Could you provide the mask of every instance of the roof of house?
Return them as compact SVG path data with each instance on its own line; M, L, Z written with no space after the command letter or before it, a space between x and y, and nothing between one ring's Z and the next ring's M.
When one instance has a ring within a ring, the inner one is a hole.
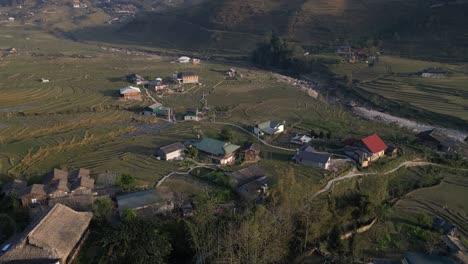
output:
M249 195L255 195L260 188L266 184L270 183L269 182L269 179L265 176L263 176L240 186L236 188L236 191L241 193L245 193Z
M133 93L141 93L141 92L140 88L131 86L128 86L120 89L120 94Z
M69 175L67 171L62 170L55 168L47 175L47 176L44 181L44 184L47 184L53 181L56 181L63 180L67 181Z
M66 259L79 241L88 227L92 217L92 212L77 212L61 204L57 204L52 208L38 221L30 225L18 239L12 243L9 250L0 258L0 263L51 263L51 260L60 260L61 263L65 263Z
M203 138L197 142L193 143L194 146L199 150L208 153L216 155L223 155L230 154L236 151L240 148L240 146L226 142L215 139L209 138Z
M420 253L410 252L406 252L404 255L405 260L410 264L456 264L457 262L448 257L442 256L432 255L428 255Z
M92 189L94 189L94 179L93 179L88 176L85 176L78 179L78 180L72 183L71 188L73 190L74 190L81 187Z
M9 195L13 194L11 193L21 194L27 187L27 182L20 180L16 179L12 181L5 184L2 188L2 193Z
M80 178L85 177L89 177L90 173L90 170L82 168L80 168L71 172L69 177L69 181L74 181Z
M281 125L283 125L283 122L273 121L268 121L261 123L257 125L258 128L262 130L268 128L276 129L277 128Z
M49 192L60 191L69 192L70 190L68 184L68 180L59 180L52 183L49 188Z
M249 167L245 168L239 170L228 174L229 177L233 179L236 183L236 186L241 186L247 183L263 177L265 176L265 173L263 169L257 165L254 165Z
M117 196L116 198L119 210L123 211L128 208L139 208L155 204L163 201L163 198L154 189L144 190L146 191L135 192Z
M430 137L439 142L439 144L451 147L457 145L457 142L454 140L446 136L443 132L438 129L432 129L430 130L424 131L419 133L417 136L420 137Z
M442 68L438 68L436 67L434 68L428 68L423 70L424 73L428 73L441 74L447 74L448 72L448 71Z
M186 112L186 114L184 115L189 116L195 116L199 115L199 113L198 109L187 109Z
M179 79L180 78L187 77L192 77L197 76L199 75L193 72L182 72L177 75Z
M326 163L331 159L331 155L332 154L316 152L314 148L310 146L306 146L306 147L301 148L295 158L298 159L306 160L316 162L322 163Z
M40 195L47 195L47 193L45 185L41 184L34 184L26 188L22 194L20 194L20 197L31 194Z
M155 110L153 109L156 109L162 107L162 103L156 102L155 103L147 107L147 108Z
M260 145L257 143L252 143L246 150L246 151L251 150L252 150L258 153L259 151L260 153Z
M167 154L180 150L185 149L185 147L182 143L178 142L162 147L158 149L165 154Z
M48 201L48 206L52 207L57 204L61 204L69 207L75 210L84 211L90 211L91 208L94 200L94 196L91 194L87 194L83 195L78 195L66 196L55 198L49 198Z
M388 147L380 137L376 134L373 134L369 136L362 139L361 140L367 149L371 151L373 153L377 153L386 150Z

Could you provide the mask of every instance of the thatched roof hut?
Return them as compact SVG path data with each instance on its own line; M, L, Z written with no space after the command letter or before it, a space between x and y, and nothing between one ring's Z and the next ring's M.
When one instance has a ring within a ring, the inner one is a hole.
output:
M61 204L56 204L49 212L36 222L30 225L16 241L12 242L9 248L4 255L0 257L0 263L68 263L67 259L80 241L88 227L92 217L92 213L88 212L77 212Z

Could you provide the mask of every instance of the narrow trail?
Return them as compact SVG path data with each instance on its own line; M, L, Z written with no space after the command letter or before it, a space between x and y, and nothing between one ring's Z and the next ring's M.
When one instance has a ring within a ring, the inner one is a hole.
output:
M155 103L157 102L155 98L151 95L150 94L148 91L148 89L144 88L142 88L145 92L148 97Z
M429 162L414 160L416 161L407 161L403 162L396 167L386 172L380 173L376 172L368 173L364 173L358 172L356 168L354 168L349 172L347 174L337 178L329 180L325 186L320 190L315 193L312 197L315 197L321 194L329 191L333 189L335 183L345 180L350 179L361 176L367 176L380 174L385 175L387 175L397 171L398 170L403 167L410 167L427 166L432 165L437 166L441 166L441 165Z
M177 174L178 175L187 175L195 169L200 168L206 168L214 170L213 165L205 164L197 163L198 165L191 167L190 168L188 171L184 172L172 172L165 176L155 184L155 187L159 187L165 181L170 177L173 175Z

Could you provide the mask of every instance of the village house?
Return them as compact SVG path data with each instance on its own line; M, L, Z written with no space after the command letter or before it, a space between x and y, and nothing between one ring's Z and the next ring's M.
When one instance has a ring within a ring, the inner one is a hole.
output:
M143 85L147 83L149 83L143 77L137 74L133 73L126 76L127 80L127 81L136 85Z
M192 61L193 64L197 65L201 63L201 60L196 58L195 57Z
M419 141L427 146L432 148L436 150L448 153L451 153L456 151L457 143L456 141L446 136L443 132L438 129L432 129L430 130L424 131L417 134Z
M177 142L172 144L159 148L155 154L163 160L171 161L169 160L180 160L184 158L185 154L185 146L181 143Z
M200 159L209 159L213 162L218 164L225 165L234 163L236 158L236 153L240 146L226 142L210 138L202 138L202 139L194 143L193 142L193 146L197 148L199 152Z
M273 121L266 121L255 126L254 129L254 134L258 136L269 135L276 135L281 133L284 132L285 126L284 127L285 121L281 122Z
M256 165L254 165L249 167L227 174L233 180L234 184L235 190L243 199L248 200L254 200L261 201L266 197L268 188L269 180L266 176L262 168Z
M247 162L256 162L260 159L259 154L260 156L260 145L256 143L252 143L251 145L244 150L244 161Z
M442 235L442 240L445 244L447 253L451 255L453 258L457 259L459 263L468 263L468 249L465 245L460 239L459 237L455 236L448 235L444 235L443 237Z
M194 215L193 204L191 201L186 201L181 205L180 209L182 217L190 217Z
M373 134L369 136L362 139L361 138L361 142L366 150L371 154L369 161L374 161L384 156L385 156L385 151L386 151L388 147L380 137L376 134Z
M68 195L70 191L68 183L68 179L64 179L66 180L58 180L50 183L47 191L49 198L56 198L63 197Z
M297 163L306 166L322 168L323 169L328 170L331 163L331 154L327 153L317 152L313 147L309 146L305 146L298 150L297 154L293 157L293 160Z
M5 253L0 258L0 263L45 263L64 264L73 262L88 235L88 227L93 216L91 212L78 212L73 210L62 204L57 204L37 221L28 226L24 232L13 241L8 242L2 248Z
M71 192L69 192L73 195L88 195L93 193L94 185L94 179L93 179L88 176L89 177L81 177L71 183Z
M52 170L45 178L43 182L45 184L34 184L31 186L24 188L18 193L18 197L20 200L22 205L26 207L33 206L40 204L40 205L47 204L47 200L61 198L69 196L86 195L93 195L94 181L89 175L90 171L82 168L74 171L70 174L66 171L58 169Z
M290 142L293 144L302 145L307 144L311 142L312 138L306 135L302 134L297 134L291 138Z
M348 55L352 54L352 47L350 46L338 46L336 49L336 54L341 55Z
M141 100L141 92L140 88L129 86L128 86L121 89L120 90L120 94L122 99L125 100Z
M13 17L9 17L8 20L10 22L14 22L15 20L15 18Z
M161 91L165 89L166 89L167 85L164 83L162 78L156 78L154 81L150 82L147 84L149 89L157 91Z
M149 106L145 107L144 112L143 110L142 114L147 115L152 115L157 117L166 119L170 121L172 121L171 120L173 116L173 112L172 108L166 107L164 107L161 103L157 102L155 102L155 103Z
M421 76L425 78L434 78L438 79L439 78L443 78L447 77L448 71L444 69L440 68L427 68L422 71Z
M202 113L197 110L199 109L188 109L185 114L184 116L184 120L187 121L200 121L202 118Z
M131 193L120 195L116 197L118 208L121 217L123 216L126 209L131 209L142 212L141 210L145 209L145 212L150 212L151 214L164 213L174 210L174 205L173 201L172 193L167 193L158 191L154 189L147 190Z
M25 189L23 193L19 194L18 198L20 199L22 206L28 207L29 206L46 204L47 198L47 193L46 186L42 184L33 184Z
M194 84L192 83L198 84L199 82L199 76L196 74L192 72L182 72L178 74L177 75L177 79L179 83L184 84Z
M40 81L42 83L49 83L50 81L50 80L45 78L41 78Z
M179 57L178 60L179 63L189 63L191 59L192 58L185 56L181 56L183 57Z

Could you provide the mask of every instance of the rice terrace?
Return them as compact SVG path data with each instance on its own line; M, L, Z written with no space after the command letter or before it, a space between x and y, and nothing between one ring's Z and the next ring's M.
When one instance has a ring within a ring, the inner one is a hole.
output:
M0 0L0 263L344 263L468 263L468 79L466 18L461 10L468 8L464 1L339 1L306 0L302 1L177 0L55 1L25 0Z

